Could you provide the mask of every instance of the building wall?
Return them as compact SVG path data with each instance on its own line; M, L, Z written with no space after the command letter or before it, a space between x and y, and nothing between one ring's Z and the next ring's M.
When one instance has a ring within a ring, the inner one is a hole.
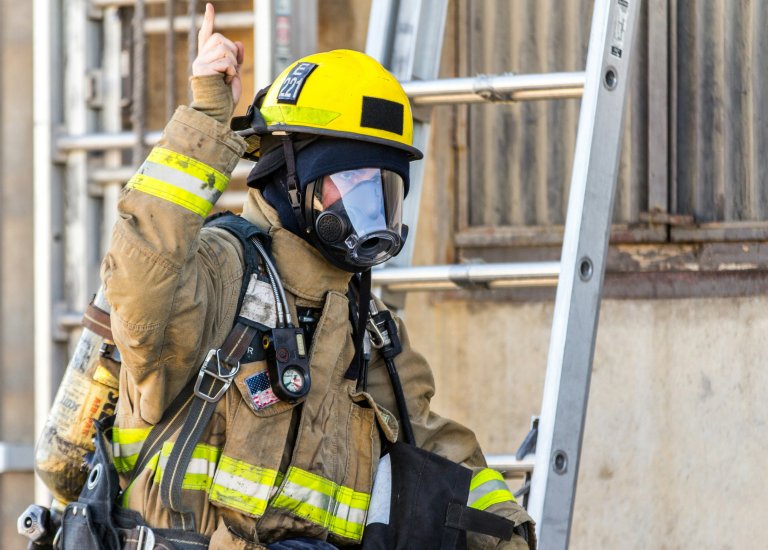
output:
M768 526L764 521L764 444L768 413L763 401L768 375L763 367L768 359L768 352L761 342L768 329L768 297L759 296L740 298L665 300L606 300L602 305L573 521L571 548L751 548L768 536ZM408 300L406 315L413 345L425 354L436 371L437 392L432 405L440 413L461 421L475 430L486 453L514 453L529 429L530 417L540 411L553 302L498 303L463 300L435 300L413 294Z
M34 439L33 398L33 330L32 299L33 293L32 138L32 3L0 0L0 340L0 442L31 445ZM33 477L31 472L0 473L0 548L22 548L23 541L16 533L16 518L33 499Z

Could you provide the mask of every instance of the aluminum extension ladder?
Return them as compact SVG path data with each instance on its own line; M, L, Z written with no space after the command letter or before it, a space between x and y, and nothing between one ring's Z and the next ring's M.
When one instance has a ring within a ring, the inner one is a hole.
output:
M533 99L569 97L583 84L582 99L551 336L528 510L536 522L541 549L560 549L568 546L602 289L615 191L624 111L635 24L638 17L640 0L595 0L585 74L522 75L436 80L448 1L373 0L366 51L389 68L400 81L414 104L477 102L486 98ZM424 161L412 165L410 202L405 211L406 221L415 233ZM413 238L390 264L396 266L375 279L378 283L396 281L398 272L405 273L410 268ZM414 145L425 152L428 144L429 121L415 120ZM553 270L551 264L526 267L530 276L549 277Z

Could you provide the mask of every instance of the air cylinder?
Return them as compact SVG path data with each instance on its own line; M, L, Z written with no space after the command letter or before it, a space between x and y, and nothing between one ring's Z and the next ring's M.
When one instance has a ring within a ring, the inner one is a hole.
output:
M118 396L118 383L120 364L120 357L112 339L109 321L109 308L101 288L84 314L81 335L66 369L41 435L35 447L35 471L51 492L56 500L66 503L76 500L87 478L88 470L86 455L94 451L93 437L95 433L94 421L102 420L114 414Z

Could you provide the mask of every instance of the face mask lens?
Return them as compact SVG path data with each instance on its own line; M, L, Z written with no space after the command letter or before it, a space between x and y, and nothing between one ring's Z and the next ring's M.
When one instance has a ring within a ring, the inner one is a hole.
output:
M335 256L343 255L344 261L359 267L367 267L381 263L396 254L401 246L403 182L400 176L390 171L376 168L365 168L334 173L319 179L314 185L313 207L316 232L319 238Z

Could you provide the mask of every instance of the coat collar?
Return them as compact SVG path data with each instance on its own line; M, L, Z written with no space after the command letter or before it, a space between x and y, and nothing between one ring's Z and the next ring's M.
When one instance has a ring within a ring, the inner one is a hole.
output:
M268 232L272 240L271 250L281 279L286 289L298 297L317 302L323 302L328 291L346 293L352 274L337 268L331 264L308 242L282 227L277 212L266 201L259 190L249 189L242 215L247 220Z

